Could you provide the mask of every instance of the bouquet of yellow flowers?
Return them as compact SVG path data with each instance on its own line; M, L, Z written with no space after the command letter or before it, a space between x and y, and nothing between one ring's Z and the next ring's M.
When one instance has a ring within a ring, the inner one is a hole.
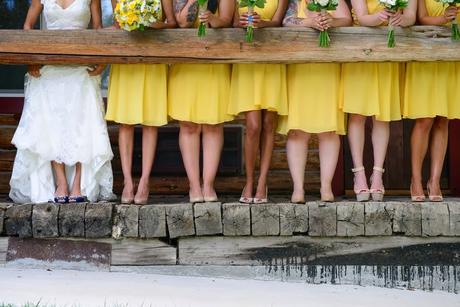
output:
M157 21L161 19L162 11L161 4L161 0L119 0L114 11L114 17L122 29L129 31L137 30L144 31L146 27L150 26Z

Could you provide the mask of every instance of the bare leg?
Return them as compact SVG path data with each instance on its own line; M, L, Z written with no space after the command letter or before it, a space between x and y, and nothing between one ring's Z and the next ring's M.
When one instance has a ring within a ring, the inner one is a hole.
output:
M307 162L308 146L308 142L311 135L300 130L289 130L286 146L288 163L294 187L291 199L292 202L305 202L304 180L306 163Z
M420 196L424 195L424 191L422 181L422 169L423 163L428 147L430 132L433 125L434 119L432 118L421 118L416 120L412 130L411 139L411 159L412 169L411 188L411 192L412 196Z
M384 163L387 151L390 133L390 129L389 122L377 121L374 116L373 120L372 139L374 159L374 166L378 168L383 168ZM383 173L380 171L374 170L372 175L371 190L383 191L384 188L382 176Z
M263 124L261 144L260 163L260 172L258 182L257 189L255 197L259 199L263 199L268 197L267 192L267 178L270 167L271 160L274 146L274 139L276 128L277 113L263 110Z
M129 203L133 201L134 197L134 188L133 181L131 173L132 167L132 162L134 135L134 126L130 125L121 124L119 128L119 148L122 170L124 178L124 186L121 198L123 202Z
M179 143L184 165L186 171L190 186L190 199L202 199L203 197L201 189L200 178L199 160L200 148L200 143L201 125L190 122L180 122Z
M431 157L430 176L429 182L430 190L430 194L433 196L441 196L442 194L440 186L440 181L445 155L447 150L448 138L448 128L449 120L444 117L437 117L434 122L432 128L430 150Z
M354 168L357 168L363 166L363 155L365 136L365 127L366 117L358 114L349 114L348 134L349 144L353 162ZM354 174L354 190L359 191L368 190L368 187L365 172L363 171L359 171Z
M65 173L65 165L61 163L58 163L54 161L51 162L55 174L56 182L56 187L55 196L58 197L68 196L69 194L68 185Z
M338 135L334 132L326 132L318 134L319 142L320 167L321 177L321 199L324 201L334 201L334 196L332 190L332 182L335 172L338 160L339 153L340 147L340 139Z
M244 143L244 157L245 161L246 183L241 196L248 198L253 198L253 194L254 176L257 153L259 149L261 129L261 119L262 111L250 111L245 114L246 118L246 133Z
M73 182L71 191L70 196L82 196L81 189L81 173L82 169L81 167L81 163L76 163L75 168L75 174Z
M214 187L214 183L220 161L221 154L223 146L224 137L223 132L223 127L222 123L217 125L203 125L203 195L205 199L212 200L217 200L217 196Z
M150 187L149 186L149 181L152 168L154 160L157 142L158 131L157 127L149 126L143 126L142 147L142 174L138 185L137 192L135 196L135 203L146 204L148 199Z

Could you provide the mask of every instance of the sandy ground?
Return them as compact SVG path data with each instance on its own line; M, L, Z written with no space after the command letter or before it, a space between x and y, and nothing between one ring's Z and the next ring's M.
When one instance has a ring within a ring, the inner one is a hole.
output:
M327 307L332 306L349 307L387 307L391 306L418 307L432 306L453 307L460 307L460 295L443 292L429 292L354 286L314 285L273 281L238 280L128 273L32 270L0 268L0 303L22 304L26 302L38 302L60 306L129 306L188 307L249 306L254 307L261 306L268 307L281 306L291 307L302 306Z

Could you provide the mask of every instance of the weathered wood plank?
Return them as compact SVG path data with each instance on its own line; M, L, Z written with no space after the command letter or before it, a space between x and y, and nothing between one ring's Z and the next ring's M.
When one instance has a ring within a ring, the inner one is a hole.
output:
M421 262L430 260L437 264L447 262L454 264L460 262L460 260L445 252L459 247L459 238L425 238L391 237L368 238L364 237L344 238L315 238L302 236L280 237L202 237L180 238L178 242L179 255L177 264L186 265L263 265L274 266L318 264L345 265L350 264L411 264L416 255ZM432 253L431 258L426 253ZM434 249L433 244L438 244Z
M113 226L112 233L112 237L115 239L120 239L121 237L132 238L137 238L139 235L139 206L135 205L116 205L116 213Z
M86 238L98 238L111 236L112 232L112 228L113 204L109 203L103 203L101 204L87 204L85 214L85 234Z
M139 208L139 237L145 239L167 237L166 216L166 211L165 206L155 205L146 205Z
M0 238L0 266L4 265L6 262L6 257L8 246L8 238Z
M5 224L5 233L9 236L32 237L32 212L33 204L23 204L21 205L14 205L6 209L4 224Z
M58 204L50 203L44 203L42 204L37 204L33 206L32 215L32 225L33 237L38 238L46 238L57 237L59 236L58 225L58 218L60 207Z
M183 204L171 205L166 207L166 213L167 225L169 233L169 237L172 238L195 235L195 230L193 209L193 205L189 203L190 204Z
M251 234L251 221L250 206L246 204L236 203L227 203L222 205L223 211L223 232L225 236L247 236Z
M194 205L194 219L196 231L196 236L209 235L213 235L222 234L223 230L222 221L222 207L220 202L208 202L206 203L198 203Z
M153 239L149 240L124 239L122 240L104 240L103 242L111 243L112 249L111 265L176 265L176 248L169 245L161 241Z
M460 53L457 45L451 42L448 27L416 26L410 28L396 29L397 47L391 50L386 47L387 28L344 27L330 30L332 45L327 49L317 47L318 32L312 29L300 28L273 28L256 30L254 43L244 43L244 29L210 29L205 39L197 38L195 29L172 29L131 33L118 30L82 30L78 31L60 30L49 31L43 30L28 31L16 30L2 30L0 37L0 63L7 64L50 63L200 63L208 62L217 63L241 63L254 62L277 63L326 62L383 61L409 61L460 60Z

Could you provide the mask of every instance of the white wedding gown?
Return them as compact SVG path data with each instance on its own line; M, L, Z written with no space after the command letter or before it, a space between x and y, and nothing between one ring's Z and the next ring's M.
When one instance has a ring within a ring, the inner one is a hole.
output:
M17 152L10 184L10 198L19 203L31 202L35 203L46 202L54 198L55 184L51 161L57 161L65 164L70 189L74 177L75 165L79 161L82 165L82 174L81 183L82 193L91 201L114 199L112 191L113 181L112 169L110 161L113 157L104 116L104 111L100 88L100 77L90 77L85 66L56 66L46 65L40 71L42 76L37 78L27 75L25 79L25 102L21 119L12 141L17 148ZM41 0L44 7L43 12L48 29L86 29L90 21L90 0L76 0L65 10L54 0Z

